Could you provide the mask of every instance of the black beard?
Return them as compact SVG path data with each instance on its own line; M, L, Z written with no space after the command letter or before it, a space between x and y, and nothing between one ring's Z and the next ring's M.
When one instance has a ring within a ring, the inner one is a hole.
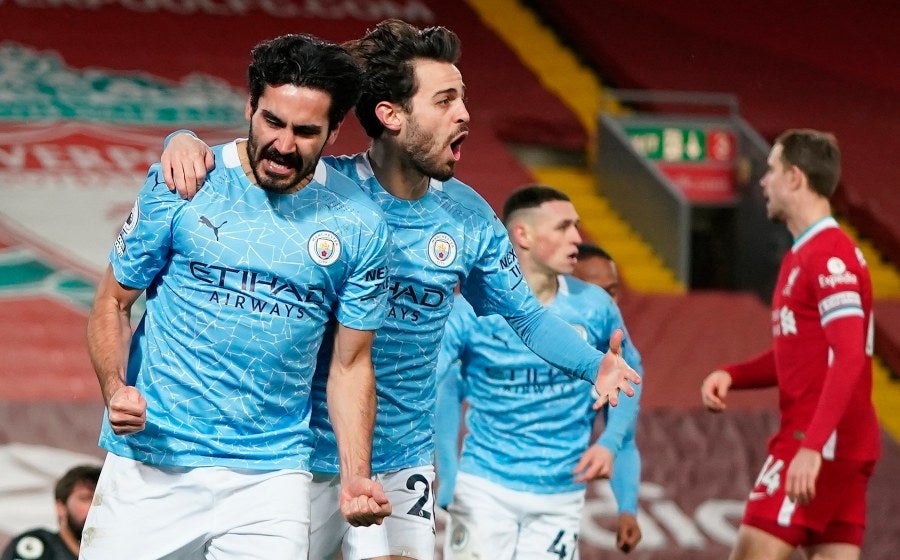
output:
M82 534L84 529L84 523L80 523L75 519L70 511L67 511L66 516L67 524L71 533L78 542L81 542L82 538Z
M310 174L314 171L318 158L306 169L301 157L295 154L283 154L271 147L265 148L257 157L258 147L251 124L247 147L248 160L257 185L264 190L268 192L279 194L292 190ZM290 167L298 172L296 178L290 181L274 181L265 176L261 176L258 171L258 164L262 159L267 159L276 163Z

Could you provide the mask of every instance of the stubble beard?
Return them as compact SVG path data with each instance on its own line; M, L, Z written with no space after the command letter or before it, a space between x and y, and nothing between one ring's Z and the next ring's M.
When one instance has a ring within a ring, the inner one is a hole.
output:
M454 174L453 165L442 165L435 160L439 157L430 155L437 143L435 137L422 130L415 119L410 119L408 139L404 150L412 166L420 173L425 176L442 182L453 178Z

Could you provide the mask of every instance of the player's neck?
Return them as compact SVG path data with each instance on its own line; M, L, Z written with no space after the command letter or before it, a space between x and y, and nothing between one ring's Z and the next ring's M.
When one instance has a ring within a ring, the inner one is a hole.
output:
M400 154L398 146L389 142L376 140L369 149L367 154L375 176L382 187L392 195L398 198L408 200L417 200L425 195L429 186L430 178L424 175L418 170L407 164L404 157Z
M77 557L80 552L80 541L75 537L67 526L61 526L60 528L59 535L66 547Z
M831 215L831 209L827 198L816 196L799 205L792 214L786 221L786 225L793 238L796 239L813 225L823 219Z
M526 281L534 294L540 303L545 306L550 304L554 299L559 289L559 281L556 273L537 266L526 259L520 259L520 266Z

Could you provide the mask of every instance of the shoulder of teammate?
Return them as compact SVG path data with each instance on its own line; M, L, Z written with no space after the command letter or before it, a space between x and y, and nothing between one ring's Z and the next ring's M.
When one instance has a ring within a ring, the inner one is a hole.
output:
M324 160L319 160L313 179L322 186L320 194L335 211L335 215L345 213L355 218L338 220L347 226L338 236L347 235L351 240L348 245L353 249L347 252L350 271L346 283L347 289L341 291L341 299L347 307L343 305L337 319L346 326L359 330L371 330L380 326L387 311L386 305L390 258L392 250L392 235L381 208L359 188L359 184L330 165Z
M360 212L375 216L377 220L384 222L385 218L382 210L361 188L356 180L342 171L343 168L333 166L330 162L336 162L335 158L331 157L327 159L321 158L315 172L314 179L325 187L337 197L347 203L348 207L353 208Z
M482 219L487 222L496 230L501 231L505 234L505 229L493 209L482 196L471 187L455 178L452 178L441 183L437 190L443 194L446 200L451 207L451 211L455 210L466 216Z
M138 195L139 199L148 203L157 204L163 207L183 208L191 201L182 199L179 194L168 189L164 179L161 163L157 162L149 167L143 187ZM236 141L208 147L214 155L215 167L207 174L203 187L199 192L209 193L216 183L215 178L226 173L231 169L240 165L235 146Z
M32 529L13 538L3 553L2 560L66 560L75 556L70 553L66 555L68 551L58 534L45 529Z
M352 177L352 171L355 164L353 156L322 156L321 161L325 162L327 166L337 170L348 177Z
M164 180L161 164L157 162L149 167L144 183L138 194L138 199L142 201L176 207L182 206L189 201L183 200L177 192L170 191Z
M577 301L579 305L585 304L590 306L599 310L605 310L617 307L611 296L602 288L592 283L587 282L571 275L564 275L567 290L571 298Z
M321 159L328 166L335 169L341 173L355 181L359 181L360 177L357 168L361 163L365 163L364 157L364 153L349 155L334 155L322 156Z
M612 298L605 290L594 284L586 282L572 276L566 275L565 279L570 305L577 309L591 327L596 330L596 336L604 342L604 347L598 349L604 352L608 350L607 344L615 329L622 329L624 333L622 345L623 356L627 364L640 373L643 373L641 357L631 338L619 308Z

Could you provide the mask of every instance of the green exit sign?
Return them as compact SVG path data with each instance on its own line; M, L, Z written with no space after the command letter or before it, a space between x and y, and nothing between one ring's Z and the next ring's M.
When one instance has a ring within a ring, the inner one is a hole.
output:
M626 127L625 130L628 135L635 150L648 159L664 161L704 161L707 157L707 135L705 130L700 128L672 127Z

